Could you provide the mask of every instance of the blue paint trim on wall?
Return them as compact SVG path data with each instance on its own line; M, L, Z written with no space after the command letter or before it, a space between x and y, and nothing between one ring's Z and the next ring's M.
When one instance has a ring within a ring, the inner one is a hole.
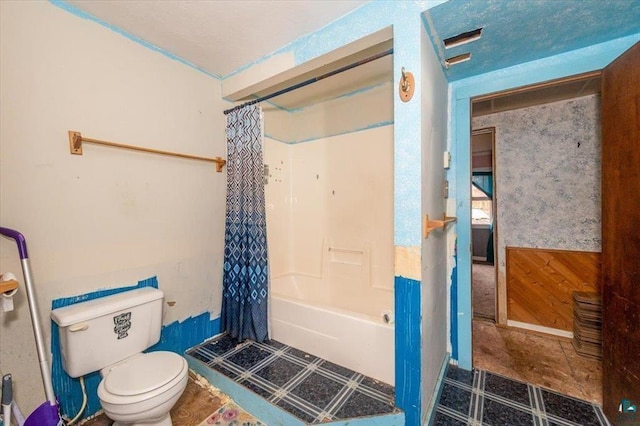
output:
M389 85L393 85L393 80L388 80L390 81L386 81L368 86L360 89L345 93L336 97L336 98L333 99L349 98L360 94L365 93L378 88Z
M220 80L221 77L207 71L192 63L169 52L144 40L137 37L90 14L81 10L80 9L61 0L48 0L51 4L81 18L92 21L115 32L120 35L155 52L159 53L170 59L174 60L209 76Z
M395 311L396 315L395 352L395 396L396 406L405 411L406 425L419 425L421 420L421 376L421 282L400 276L395 276Z
M264 134L264 138L268 138L280 143L286 144L290 144L291 142L280 139L270 135L266 133Z
M451 275L450 300L450 341L452 349L451 357L456 360L458 360L458 321L457 314L458 310L457 305L457 295L458 289L457 280L457 255L454 255L454 260L456 264L453 268Z
M477 76L452 83L451 120L450 124L451 144L456 150L449 174L451 187L455 190L457 224L456 229L459 247L469 247L471 234L470 179L470 103L472 97L543 82L601 69L634 44L640 40L640 33L608 42ZM472 369L471 294L471 255L469 250L464 249L457 252L457 314L458 366L468 370Z
M148 349L148 351L169 351L183 354L186 350L207 340L221 333L221 321L219 316L211 319L211 315L208 311L197 316L188 318L181 322L177 321L162 327L160 342Z
M166 350L182 354L186 349L220 333L220 318L210 320L210 313L206 312L195 317L189 318L182 322L175 322L162 327L160 341L148 351ZM67 375L63 368L60 347L60 341L57 323L51 322L52 380L55 394L59 400L62 413L70 418L76 415L82 404L82 394L79 379L74 379ZM58 308L123 292L145 287L158 288L157 276L139 281L137 285L101 290L82 295L52 300L52 310ZM102 408L97 395L97 388L101 380L99 372L94 372L85 376L85 381L88 401L82 419L94 414Z

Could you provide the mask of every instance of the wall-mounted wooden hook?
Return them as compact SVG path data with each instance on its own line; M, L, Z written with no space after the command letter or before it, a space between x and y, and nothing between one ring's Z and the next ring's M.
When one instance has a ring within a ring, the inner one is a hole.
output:
M402 67L401 72L402 73L398 89L400 98L403 102L407 102L412 99L415 89L415 80L413 74L410 72L405 71L405 67Z

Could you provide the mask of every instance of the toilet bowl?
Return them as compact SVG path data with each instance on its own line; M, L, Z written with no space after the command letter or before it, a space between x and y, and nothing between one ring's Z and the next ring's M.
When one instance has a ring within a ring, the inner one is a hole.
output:
M143 425L168 426L172 425L169 412L186 387L188 376L188 365L184 358L172 352L159 351L135 355L125 360L101 370L103 378L98 387L98 396L105 414L114 421L116 426L134 426Z

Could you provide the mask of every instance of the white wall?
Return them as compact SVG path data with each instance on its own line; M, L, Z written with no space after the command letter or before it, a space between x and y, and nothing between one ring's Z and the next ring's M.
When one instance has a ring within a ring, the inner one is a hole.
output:
M381 123L386 125L393 122L393 103L394 87L391 80L359 92L342 96L304 108L291 114L291 130L292 136L291 140L296 142L313 140L324 137L338 135L368 128Z
M139 280L156 274L167 301L176 301L175 307L165 306L164 324L206 312L219 315L225 203L225 174L216 173L213 164L85 145L83 156L70 156L66 130L80 130L83 136L205 156L225 156L223 105L217 80L140 45L96 23L79 18L45 1L25 2L1 2L1 41L0 224L20 231L26 235L44 330L49 338L49 314L52 299L134 284ZM0 364L4 373L12 373L16 384L16 399L26 413L44 400L24 291L21 292L13 313L0 313ZM3 237L0 241L0 272L12 271L22 279L16 245Z
M447 271L447 262L452 256L448 253L447 234L449 229L432 231L427 239L423 239L422 250L422 371L423 416L429 414L429 410L436 401L432 399L437 396L438 377L446 357L448 345L448 312L447 293L450 281ZM422 95L421 101L422 115L422 213L434 219L441 219L446 212L446 200L443 194L443 184L445 177L445 170L443 166L443 154L447 148L448 102L448 84L432 45L423 30L421 37Z
M347 94L291 110L280 109L266 103L263 104L265 119L265 136L281 142L292 143L306 142L367 129L374 127L393 123L393 105L394 87L391 82L383 82L351 94Z
M265 137L263 148L263 162L269 166L269 174L268 182L265 186L265 194L267 229L269 257L269 268L271 277L282 275L292 270L293 253L292 248L292 237L291 204L293 200L291 189L292 155L291 145Z

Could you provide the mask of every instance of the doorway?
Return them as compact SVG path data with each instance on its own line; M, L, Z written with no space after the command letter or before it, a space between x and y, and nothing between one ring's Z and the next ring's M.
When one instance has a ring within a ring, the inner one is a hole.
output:
M477 313L476 292L473 288L473 366L596 403L602 404L601 363L598 359L586 358L575 351L572 341L573 317L571 294L575 291L596 291L599 280L599 256L593 274L586 278L571 269L585 258L590 259L600 252L600 206L599 73L591 73L545 84L477 98L472 101L472 177L487 171L477 167L474 139L491 131L493 136L490 190L482 193L493 201L491 224L501 232L494 239L497 312L493 323ZM483 262L474 248L472 269L473 287ZM472 240L475 245L473 218L477 200L472 187ZM588 280L591 286L581 286Z
M472 213L471 217L472 241L472 267L473 317L479 319L495 322L496 318L497 292L496 286L497 282L496 276L494 243L496 236L496 203L492 200L496 199L494 154L495 144L495 127L472 130L471 139L471 193L472 197L471 201Z

